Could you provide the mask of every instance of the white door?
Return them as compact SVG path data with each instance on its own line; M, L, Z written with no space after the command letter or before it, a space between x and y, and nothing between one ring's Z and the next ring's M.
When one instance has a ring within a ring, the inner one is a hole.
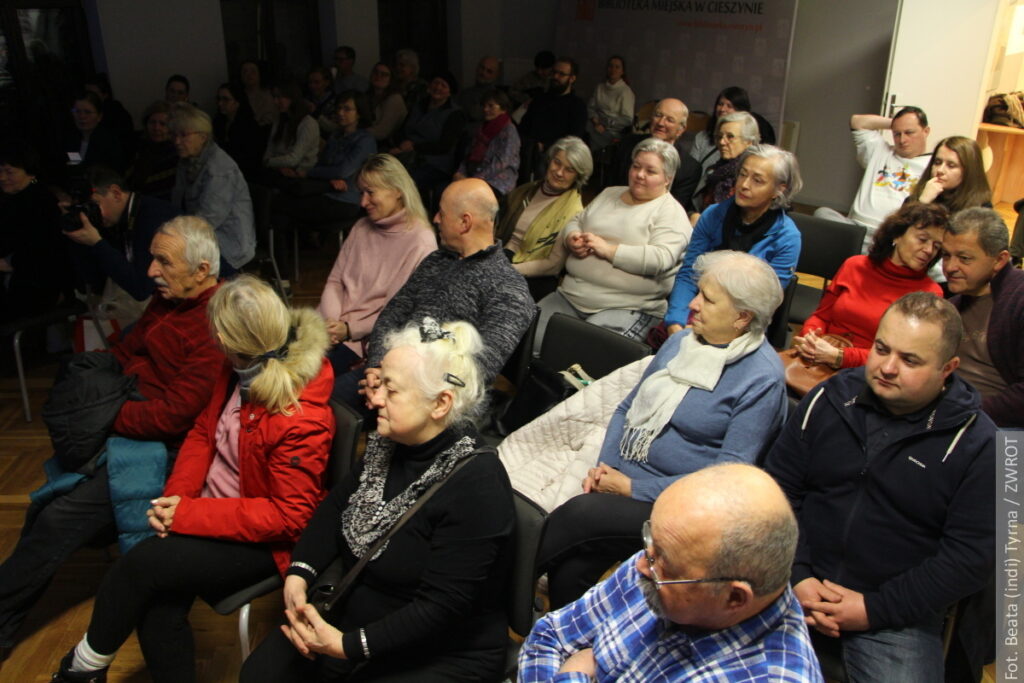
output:
M955 134L974 138L984 105L985 88L990 70L990 51L1000 0L901 0L881 113L890 116L902 106L913 105L922 108L928 115L931 129L929 151L938 140Z

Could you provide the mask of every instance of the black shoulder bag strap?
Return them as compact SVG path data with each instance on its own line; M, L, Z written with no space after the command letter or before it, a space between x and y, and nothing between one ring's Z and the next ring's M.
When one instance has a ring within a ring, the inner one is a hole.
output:
M342 574L344 568L342 558L336 558L317 579L308 593L307 600L316 607L320 615L326 615L342 597L346 595L365 566L378 551L450 478L478 454L490 450L490 446L475 450L471 455L459 461L447 476L436 482L421 495L416 501L381 538L375 542L347 573Z

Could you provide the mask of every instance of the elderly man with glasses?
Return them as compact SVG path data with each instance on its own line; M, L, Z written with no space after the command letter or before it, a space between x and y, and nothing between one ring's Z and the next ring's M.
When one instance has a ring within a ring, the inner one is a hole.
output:
M720 681L725 680L822 681L800 606L788 584L797 538L797 523L783 493L769 476L752 465L726 464L705 468L679 480L660 494L642 531L645 548L575 602L539 620L525 643L519 657L519 681Z

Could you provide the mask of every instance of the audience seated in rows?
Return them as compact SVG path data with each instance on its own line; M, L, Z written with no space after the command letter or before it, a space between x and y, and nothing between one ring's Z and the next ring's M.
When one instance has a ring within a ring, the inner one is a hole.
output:
M275 104L271 90L266 86L262 68L258 62L251 60L247 60L240 63L238 80L244 86L246 95L252 109L257 122L261 126L271 126L278 118L278 110Z
M243 87L237 83L224 83L217 90L217 112L213 118L214 141L235 161L243 175L249 180L258 176L268 139L268 128L258 124Z
M1024 273L1009 264L1008 233L1002 218L991 209L973 208L957 213L947 226L942 243L942 262L953 304L960 312L966 333L957 353L961 361L956 373L982 394L982 409L1001 428L1018 428L1024 425Z
M586 133L586 103L573 90L580 68L572 58L562 57L555 61L547 89L532 99L521 121L519 131L522 142L520 173L520 183L528 182L540 163L547 148L557 140L566 136L584 137Z
M222 277L228 277L252 260L255 250L255 236L252 205L247 184L236 163L217 145L212 136L212 122L206 113L188 104L179 104L173 109L169 127L180 159L172 199L172 206L181 213L201 217L213 226L219 247L221 260L219 271Z
M684 681L823 681L796 595L787 585L799 528L779 487L763 472L749 465L725 464L703 469L680 479L658 496L648 519L633 531L642 537L641 550L620 565L609 578L563 609L550 612L539 620L519 652L519 682L538 683L556 680Z
M694 210L690 215L691 222L696 222L699 218L700 213L714 204L719 204L732 197L735 191L735 181L744 150L761 142L755 119L747 112L735 112L718 118L714 134L720 158L707 168L694 191L692 203Z
M363 408L364 400L357 392L361 390L367 399L380 384L380 367L386 337L409 322L428 316L440 321L465 320L478 328L485 342L480 359L485 384L489 386L500 371L533 320L536 310L524 280L512 267L494 239L494 221L498 206L493 191L480 179L466 179L451 183L442 196L436 218L442 247L426 257L380 313L369 339L366 355L366 368L337 377L335 393L355 408Z
M210 398L217 372L225 358L210 333L207 306L217 287L219 252L212 228L196 217L181 217L160 227L150 246L154 259L148 270L158 289L139 322L107 352L84 353L71 359L70 365L105 362L116 366L110 374L136 378L133 396L116 408L112 426L88 422L80 427L136 440L165 442L172 450L177 448ZM0 645L11 646L15 632L63 562L79 548L94 540L112 541L114 519L106 464L92 463L90 477L63 472L56 460L47 465L49 484L33 494L18 545L0 567Z
M54 306L71 283L69 278L66 242L61 236L61 220L56 198L38 179L42 163L26 145L14 144L0 151L0 275L0 321L6 322L42 312Z
M701 178L701 169L699 164L687 154L683 146L683 135L686 129L689 113L688 109L682 101L674 98L666 98L657 103L652 114L650 124L650 136L667 142L675 147L680 157L680 164L673 179L670 192L689 214L693 212L693 194ZM615 176L620 184L628 184L629 173L632 166L632 154L635 146L648 137L640 133L633 133L622 138L619 144L618 167Z
M702 254L720 249L729 249L747 252L764 260L774 269L783 288L787 287L794 277L801 246L800 232L786 212L792 197L801 190L802 180L796 158L791 153L769 145L756 145L747 149L739 160L736 176L736 195L711 207L700 216L676 277L669 299L665 320L669 333L676 332L686 325L688 314L686 307L698 291L692 268Z
M415 104L427 95L427 81L419 77L420 67L418 54L414 50L406 48L396 51L394 59L394 67L392 78L402 94L406 105L406 109L411 112Z
M169 125L171 106L165 100L156 100L147 107L142 116L143 131L138 143L136 155L127 173L127 184L133 191L167 201L171 200L179 157L171 137Z
M597 85L587 104L588 117L586 131L591 149L596 152L618 140L632 126L635 104L635 95L625 79L625 60L620 56L614 55L607 60L605 80Z
M507 207L496 229L497 238L501 241L515 269L526 278L533 298L538 301L553 291L557 284L556 277L562 270L565 260L562 246L556 248L562 229L583 209L581 190L586 184L593 170L593 161L589 148L580 138L566 137L558 140L547 151L548 164L543 178L520 186L507 195Z
M343 375L364 358L366 343L382 309L405 283L422 260L437 248L436 239L414 183L400 162L391 155L375 154L366 161L358 175L358 188L366 215L356 222L342 245L321 296L318 311L326 322L332 348L328 354L336 376Z
M651 514L651 504L666 487L684 475L719 462L754 462L767 448L783 423L787 406L781 362L763 334L783 296L773 269L756 257L733 251L719 251L703 256L697 265L700 289L689 305L694 314L693 328L670 337L647 368L639 384L621 401L608 425L597 462L582 484L583 494L570 499L550 514L538 558L539 572L547 571L552 608L558 608L576 599L614 563L636 551L639 527Z
M113 564L99 586L86 636L64 656L54 681L99 680L129 636L136 630L150 676L156 681L196 681L194 649L188 615L196 596L227 595L288 569L293 548L325 493L322 488L334 430L334 418L328 403L333 374L323 356L328 340L321 319L311 310L289 310L268 284L246 274L222 285L209 300L210 330L228 358L210 370L202 398L206 405L179 451L162 496L155 498L147 514L154 535L140 542Z
M65 230L64 234L72 243L70 252L78 272L93 293L100 296L98 310L102 315L119 321L123 329L140 317L155 289L155 284L149 274L152 257L150 247L159 228L178 214L168 202L128 190L124 181L116 172L99 166L88 169L87 176L92 192L91 200L99 209L100 225L93 225L85 211L69 216L64 220L75 219L79 229Z
M498 89L502 74L502 61L495 56L483 56L476 67L474 84L465 88L454 98L454 102L466 113L467 125L466 129L470 134L474 133L476 128L486 121L483 97L492 91ZM505 107L506 112L511 108L510 104Z
M684 210L668 191L679 163L679 156L673 146L655 138L650 138L635 146L629 186L607 188L565 226L554 247L565 263L566 274L558 288L539 302L540 311L534 348L538 353L548 318L556 312L572 315L642 342L649 330L659 324L666 311L666 299L692 232Z
M847 218L830 207L818 207L814 215L823 218L860 224L867 228L863 250L867 251L872 244L874 233L887 216L899 208L912 193L932 159L926 152L929 131L927 115L918 107L901 108L892 119L870 113L853 115L850 121L858 162L866 169ZM886 142L882 130L892 130L893 143Z
M333 72L333 89L336 94L350 90L362 92L367 90L369 83L366 78L358 74L354 70L357 55L354 49L346 44L336 48L334 52L334 63L331 68Z
M487 386L480 360L483 344L480 334L466 322L439 323L429 317L390 334L383 343L382 384L369 398L378 410L377 433L369 436L364 458L323 501L295 549L283 589L288 625L270 635L245 663L240 680L244 683L322 680L497 681L504 674L507 621L504 610L514 513L508 477L492 450L478 450L483 445L470 420L479 413ZM367 552L375 557L360 574L347 597L324 615L306 601L307 590L336 557L349 566ZM376 553L373 546L432 485L441 487Z
M435 191L439 193L451 179L456 165L455 152L465 126L465 113L451 100L458 92L458 83L449 72L442 72L431 80L425 96L412 104L400 136L402 140L389 152L403 160L427 204Z
M522 76L511 85L509 93L515 105L521 107L528 104L533 99L545 91L548 87L552 69L556 60L555 54L548 50L542 50L534 56L533 69Z
M515 186L519 173L520 140L516 127L509 115L511 103L507 95L502 90L492 89L482 95L483 120L473 136L466 153L453 177L456 180L468 177L480 178L489 184L499 197L508 194Z
M336 129L327 142L316 164L307 170L295 169L295 183L282 183L283 193L275 198L272 207L278 226L289 226L294 229L313 229L335 221L343 221L349 224L360 214L360 191L357 185L359 170L368 158L377 151L376 142L368 131L370 113L366 96L354 91L347 91L334 99ZM350 225L344 225L346 233Z
M392 77L392 69L386 62L377 62L371 72L370 85L367 91L373 113L373 124L370 131L379 144L382 145L391 139L400 129L407 115L406 105L400 89L395 83Z
M263 155L263 164L267 170L267 182L274 186L281 177L293 178L304 172L308 172L316 163L319 150L320 137L318 124L310 114L298 83L293 80L289 80L273 88L274 102L278 111L278 117L272 126L267 146Z
M691 156L700 163L704 172L721 159L718 145L718 121L721 117L738 112L749 112L757 122L760 143L774 145L776 141L775 133L770 123L762 116L752 111L749 95L745 89L737 86L729 86L720 91L716 98L712 113L704 129L695 136L690 152Z
M64 148L68 165L86 167L101 164L120 172L125 170L129 161L128 153L124 148L118 134L113 128L101 126L104 115L102 102L96 94L84 90L75 97L71 110L73 127L69 129Z
M782 486L797 516L801 531L791 579L819 647L835 651L852 680L921 682L943 680L943 617L950 605L983 589L992 579L995 553L994 530L995 425L982 410L979 392L955 374L963 329L959 315L952 304L928 292L914 292L897 299L883 316L864 368L846 368L808 393L767 456L766 468Z
M817 309L804 323L799 335L794 337L794 349L806 364L817 364L836 369L863 365L866 361L882 316L892 303L908 292L925 291L941 297L943 291L928 275L928 269L940 259L944 229L948 226L949 214L941 205L909 203L885 220L876 233L873 244L867 255L856 255L846 260L826 288ZM839 339L828 339L829 335L840 338L851 345L843 346Z

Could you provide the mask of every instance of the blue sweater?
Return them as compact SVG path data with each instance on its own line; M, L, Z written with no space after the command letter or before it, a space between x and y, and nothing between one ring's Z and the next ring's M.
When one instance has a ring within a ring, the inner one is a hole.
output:
M358 174L366 160L377 151L376 141L366 129L359 129L347 135L339 131L332 135L321 154L318 164L308 171L308 177L329 180L342 179L346 181L348 188L343 192L336 191L325 193L327 197L334 200L359 205L361 193L357 185Z
M725 367L714 391L691 388L680 403L665 429L656 437L651 445L646 463L622 460L619 448L626 417L639 388L639 383L618 406L609 424L598 460L617 469L632 479L632 498L651 502L668 486L680 477L716 463L733 462L753 463L772 441L784 422L787 405L783 368L777 354L766 340L757 350ZM686 330L670 336L645 371L640 384L655 372L664 368L678 353L682 339L692 331Z
M677 273L674 286L670 296L665 321L667 325L675 324L686 325L688 318L688 305L697 292L697 284L694 278L694 266L698 257L706 252L718 250L722 244L723 223L728 210L735 200L731 198L705 209L693 231L682 265ZM784 290L794 276L801 249L801 234L795 224L784 211L780 211L777 219L762 239L755 243L748 253L764 260L775 270Z

